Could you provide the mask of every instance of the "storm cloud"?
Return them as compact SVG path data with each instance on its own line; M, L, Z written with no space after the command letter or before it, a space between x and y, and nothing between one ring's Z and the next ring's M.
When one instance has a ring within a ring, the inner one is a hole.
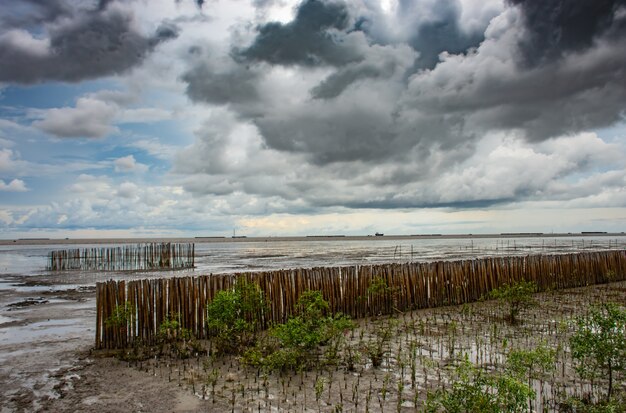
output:
M487 136L509 136L523 147L577 135L591 129L607 127L623 120L626 98L625 48L626 38L620 31L626 15L620 2L525 2L521 0L475 11L471 3L459 1L399 1L395 9L387 12L366 2L357 5L334 1L308 0L299 5L291 22L262 24L252 31L253 37L249 44L234 44L219 66L214 57L195 59L183 79L187 84L187 93L193 100L226 106L236 120L256 130L257 150L248 152L249 164L266 152L277 153L306 171L282 187L290 199L304 198L317 206L341 206L350 208L481 207L539 196L534 181L545 185L566 170L559 170L545 179L523 174L512 191L502 191L478 178L489 170L473 166L482 143ZM218 187L220 193L242 191L256 192L265 185L245 185L251 178L242 178L236 188L222 184L229 181L222 173L198 163L185 165L186 173L200 172L209 185L194 185L191 190L204 193ZM194 156L218 166L210 145L194 147ZM579 17L590 14L579 34L575 31ZM463 15L481 16L471 24L463 23ZM433 190L433 181L445 187L446 191ZM548 160L538 151L537 163ZM466 190L460 191L454 181L462 182ZM221 148L229 143L221 138ZM476 175L466 175L469 167ZM378 195L364 198L366 192Z
M626 32L626 24L624 18L626 0L587 0L583 1L569 0L549 0L543 1L521 0L510 0L512 4L518 5L522 11L527 32L527 36L520 42L521 50L528 64L534 65L560 58L569 52L575 52L589 48L597 40L605 35L615 38L622 38Z
M535 231L568 213L577 226L561 230L610 230L623 219L626 202L626 53L626 0L361 0L129 1L11 0L0 11L0 85L3 89L0 125L0 186L20 207L0 211L0 221L21 228L160 228L228 234L234 228L257 228L256 234L384 231L406 233L446 231L446 220L482 222L454 227L467 232L526 231L538 208L551 211ZM591 227L598 217L609 220L600 228ZM426 227L409 223L417 214ZM273 224L285 217L287 230Z
M28 2L17 7L25 8L24 14L18 18L14 13L1 19L11 21L12 26L0 33L0 59L3 63L0 67L0 81L29 84L50 80L76 82L81 80L122 73L138 64L160 43L177 36L177 27L163 23L153 34L145 35L137 27L132 12L116 2L102 2L94 9L73 9L64 2L54 1L43 7L42 2ZM8 12L10 7L2 8ZM20 22L22 27L15 27Z
M258 29L258 35L252 45L247 48L237 52L238 56L246 60L267 62L271 64L312 66L323 65L334 65L338 66L361 59L358 51L351 47L344 37L350 23L349 15L346 5L341 2L327 2L320 0L306 0L299 7L293 21L287 24L273 22L262 25Z

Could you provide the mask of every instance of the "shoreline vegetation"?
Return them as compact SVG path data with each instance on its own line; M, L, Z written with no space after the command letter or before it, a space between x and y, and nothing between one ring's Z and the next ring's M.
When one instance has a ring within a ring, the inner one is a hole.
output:
M195 302L189 293L208 289L190 284L191 279L173 279L169 288L139 284L146 291L159 291L169 297L162 304L130 288L131 282L98 284L98 301L105 299L110 311L97 314L115 340L92 351L92 357L117 358L120 366L149 375L153 380L176 384L181 390L179 394L196 398L192 411L251 411L385 412L394 411L449 412L617 412L626 410L626 292L624 250L607 253L593 253L502 259L483 259L461 262L459 269L478 268L478 272L465 272L465 278L448 262L433 263L433 272L415 272L427 281L418 288L443 297L431 309L402 305L402 298L418 284L400 280L412 270L399 264L371 267L362 295L349 300L380 303L359 317L344 309L337 292L346 289L333 285L330 278L344 278L342 271L320 268L302 276L320 281L310 285L297 277L302 270L293 270L292 276L302 292L277 299L286 312L285 317L271 317L272 290L285 290L248 274L234 275L230 283L219 281L220 290ZM472 300L463 300L459 286L478 293ZM144 331L156 320L158 326L146 335L134 335ZM325 281L318 275L326 273L333 276ZM271 278L284 279L281 274L267 274Z
M159 237L97 238L28 238L0 239L0 245L37 245L90 244L118 244L160 242L183 243L213 243L236 242L276 242L319 241L332 241L336 240L349 241L363 241L368 240L375 241L392 240L447 239L489 239L542 238L619 237L626 236L625 232L601 232L586 231L573 233L524 233L460 234L424 234L402 235L343 235L339 234L333 235L283 236L271 236L249 237L244 235L236 236L206 236L184 237Z
M526 412L605 412L624 411L626 386L623 369L613 371L613 384L597 363L593 376L580 367L592 365L575 354L582 347L585 354L592 354L594 343L584 335L598 330L591 322L606 309L626 314L626 281L524 295L531 300L519 310L515 324L509 318L511 301L494 296L475 303L418 310L356 319L352 327L345 325L328 341L307 349L307 362L301 369L264 364L265 338L251 351L225 351L219 345L219 325L213 338L189 344L189 337L171 320L163 330L161 353L158 357L138 347L117 352L109 350L91 351L71 375L67 371L57 387L60 397L43 403L44 410L71 411L78 406L86 412L115 411L120 408L147 411L222 411L411 412L416 411L437 412L472 411ZM288 330L268 334L282 340ZM114 398L109 392L113 389L121 390L120 396ZM612 383L612 398L607 398L607 388ZM306 325L308 319L302 315L299 326ZM623 335L624 318L617 324Z
M536 292L590 285L624 280L626 272L626 250L614 250L581 253L494 257L463 260L327 267L302 268L287 270L244 273L202 275L197 276L98 282L96 286L97 317L95 339L97 348L119 348L135 341L152 344L158 336L159 326L174 314L178 314L181 327L189 330L197 339L206 338L210 331L206 307L223 291L229 291L242 282L255 284L265 299L265 306L257 308L256 313L265 328L274 323L286 321L296 311L298 298L307 291L318 291L329 304L330 312L340 312L355 318L456 304L463 304L477 301L499 288L522 282L533 282ZM129 307L133 317L125 317L123 325L113 327L106 322L116 312L119 306ZM373 293L371 287L384 283L383 294Z

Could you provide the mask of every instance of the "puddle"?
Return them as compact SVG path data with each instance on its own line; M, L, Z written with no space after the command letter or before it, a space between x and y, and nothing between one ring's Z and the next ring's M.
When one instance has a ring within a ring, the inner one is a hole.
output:
M4 316L5 315L0 315L0 326L3 324L10 323L14 321L16 321L16 319Z
M83 336L88 329L84 319L54 319L37 322L21 326L17 326L10 329L0 329L0 346L20 344L28 344L29 346L46 341L63 341L73 336Z

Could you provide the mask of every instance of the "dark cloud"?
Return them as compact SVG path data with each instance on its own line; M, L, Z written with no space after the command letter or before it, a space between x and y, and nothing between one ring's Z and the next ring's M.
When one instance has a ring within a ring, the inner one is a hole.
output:
M384 74L378 67L370 65L364 65L357 67L348 67L342 70L337 71L328 77L321 83L311 90L312 97L318 99L328 99L337 97L348 87L356 81L372 78L376 78Z
M253 44L246 49L235 52L237 56L246 60L267 62L271 64L312 66L323 65L341 65L360 59L359 53L344 44L341 33L347 29L350 21L348 12L345 3L316 0L306 0L299 7L295 18L292 22L285 24L274 22L266 24L258 28L258 34Z
M405 109L415 109L431 117L443 114L462 116L471 124L470 129L486 132L490 130L522 130L527 140L540 141L556 136L609 126L623 119L626 108L626 88L619 86L626 84L626 54L620 52L626 48L626 37L617 41L607 41L593 49L533 68L518 68L513 61L513 54L507 62L495 60L488 56L473 54L464 59L453 59L443 65L441 73L425 74L414 79ZM484 61L491 61L489 71L484 71Z
M472 47L477 47L484 39L484 33L480 31L467 33L461 30L460 25L461 5L459 0L443 0L434 2L428 12L428 17L420 16L423 6L422 2L411 0L400 0L398 10L400 20L404 15L419 21L413 23L415 30L408 40L409 44L421 54L416 61L416 68L432 68L439 62L439 55L443 52L454 54L463 53Z
M364 53L364 60L360 62L355 62L336 69L336 70L310 91L311 95L314 99L330 99L335 98L342 94L347 88L356 83L381 79L389 79L395 77L404 77L404 74L411 65L411 61L415 55L408 47L386 47L374 45Z
M218 163L226 154L241 153L240 132L216 143L212 139L191 148L195 162L187 155L180 162L191 177L185 188L202 194L243 192L255 196L276 196L302 206L361 208L482 208L524 200L553 199L566 191L575 192L566 180L604 165L613 165L612 148L594 135L581 133L610 126L624 119L626 96L626 53L626 36L620 34L620 12L613 14L608 27L591 36L591 43L554 43L563 53L543 59L539 65L519 65L525 45L518 42L532 34L524 6L497 9L496 17L488 7L464 11L458 1L421 1L401 1L395 14L360 5L311 1L303 2L291 23L262 25L250 47L226 57L193 55L194 63L183 79L188 83L187 94L194 100L223 105L234 123L245 123L258 143L245 151L245 161ZM340 14L338 19L307 12L313 6ZM359 58L337 60L334 52ZM249 165L259 165L260 170L250 175ZM568 153L570 147L579 147L577 153ZM462 19L475 16L471 24ZM292 172L277 175L276 170Z
M200 63L195 66L184 74L182 79L188 83L187 90L187 94L193 101L202 101L220 105L231 103L241 103L250 102L256 100L258 96L256 85L258 78L258 74L253 70L244 66L235 66L226 68L220 71L210 67L208 63Z
M395 199L392 195L382 200L366 201L358 201L344 205L348 208L361 209L387 209L440 208L463 209L481 209L503 204L514 202L515 198L484 199L453 202L424 202L422 198L410 199Z
M140 63L155 46L162 42L177 36L177 28L171 24L162 24L152 36L146 36L135 29L133 17L119 7L108 7L105 1L96 10L78 11L69 21L48 26L49 42L31 37L27 32L8 31L0 35L0 59L3 63L0 67L0 81L30 84L47 80L57 80L73 82L85 79L121 73Z
M525 60L530 66L562 57L564 53L578 51L590 47L594 40L610 31L615 36L623 36L626 32L626 25L623 21L615 28L616 13L620 7L626 7L626 0L510 0L512 4L519 5L523 13L525 25L528 30L528 35L520 44Z

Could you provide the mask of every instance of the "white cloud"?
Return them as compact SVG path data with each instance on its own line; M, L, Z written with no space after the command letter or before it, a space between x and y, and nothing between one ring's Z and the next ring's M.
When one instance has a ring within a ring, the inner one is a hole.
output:
M114 160L114 168L115 172L121 173L126 172L145 172L148 168L147 166L136 161L133 155L127 155L129 156L122 157Z
M118 192L117 190L117 195L123 198L127 198L129 199L134 198L137 194L138 190L138 186L135 184L131 182L123 182L119 187Z
M69 138L101 138L109 134L116 132L118 130L111 125L118 111L117 106L95 99L83 97L78 99L75 107L54 108L44 111L44 119L33 122L33 126L58 137Z
M0 191L9 192L24 192L29 190L26 186L25 182L19 179L13 179L13 180L8 183L9 184L6 183L2 180L0 180Z
M20 29L14 29L1 34L0 37L0 44L6 47L10 47L23 50L27 50L31 56L40 57L46 57L50 51L50 42L48 38L39 39L32 36L28 31Z

